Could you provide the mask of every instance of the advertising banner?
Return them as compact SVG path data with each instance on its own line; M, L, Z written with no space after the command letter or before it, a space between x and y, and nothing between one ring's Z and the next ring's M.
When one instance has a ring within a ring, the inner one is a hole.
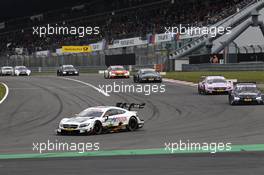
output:
M141 38L139 37L135 37L137 38L132 38L119 40L115 40L113 44L114 45L109 45L108 47L109 49L116 48L127 47L140 45L147 44L147 40L141 40Z

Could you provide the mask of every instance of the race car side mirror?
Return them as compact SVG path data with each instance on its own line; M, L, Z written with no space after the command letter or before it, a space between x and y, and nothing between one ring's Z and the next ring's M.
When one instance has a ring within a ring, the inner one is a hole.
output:
M109 115L105 115L104 117L106 122L107 121L109 117Z

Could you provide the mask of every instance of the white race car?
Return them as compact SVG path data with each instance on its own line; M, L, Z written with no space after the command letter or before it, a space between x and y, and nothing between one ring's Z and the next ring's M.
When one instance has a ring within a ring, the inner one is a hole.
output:
M5 66L1 68L0 71L0 75L4 76L5 75L13 75L13 68L9 66Z
M27 67L23 66L16 66L14 69L14 75L18 76L23 75L25 75L30 76L31 72Z
M132 104L124 103L117 103L117 106L103 106L91 107L86 109L78 114L74 117L70 118L64 118L59 122L59 127L56 131L58 135L69 134L93 134L97 135L103 133L111 132L115 132L123 130L134 131L138 129L143 127L144 123L144 120L140 119L137 114L137 111L131 111L132 108L137 108L139 109L144 108L145 104L140 104L130 103Z

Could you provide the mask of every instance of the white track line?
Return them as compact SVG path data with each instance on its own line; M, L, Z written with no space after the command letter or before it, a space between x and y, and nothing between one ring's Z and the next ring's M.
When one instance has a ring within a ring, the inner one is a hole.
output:
M100 93L104 94L103 95L108 97L109 96L110 96L108 93L99 88L98 88L95 86L91 84L78 80L69 78L61 77L61 79L63 79L77 82L88 86L94 89Z
M0 83L3 84L6 90L5 95L0 102L1 105L7 97L9 93L9 89L7 85L4 83Z

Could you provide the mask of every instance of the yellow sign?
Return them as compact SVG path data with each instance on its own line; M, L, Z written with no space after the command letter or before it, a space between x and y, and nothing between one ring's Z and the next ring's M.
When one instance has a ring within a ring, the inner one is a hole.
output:
M62 52L65 53L87 53L92 52L92 47L88 45L89 46L62 46Z

